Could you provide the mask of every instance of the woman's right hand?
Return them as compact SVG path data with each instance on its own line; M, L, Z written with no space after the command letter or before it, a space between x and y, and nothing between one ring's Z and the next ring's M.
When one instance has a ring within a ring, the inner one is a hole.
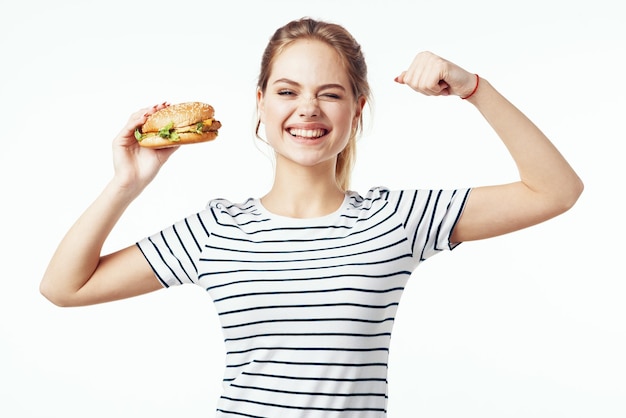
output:
M179 147L174 147L159 149L153 149L140 146L135 136L135 130L146 122L147 117L161 109L168 107L168 102L147 108L143 108L132 114L113 142L113 160L115 173L114 180L118 186L138 194L152 181L162 166Z
M158 289L161 286L138 247L131 245L121 250L105 256L101 255L104 242L130 203L155 176L160 168L177 148L151 149L139 146L134 134L135 129L145 123L148 116L169 105L165 103L148 108L141 109L130 116L127 123L113 142L113 155L115 171L114 178L72 226L62 240L49 263L40 285L40 292L52 302L60 306L75 306L95 304L134 296Z

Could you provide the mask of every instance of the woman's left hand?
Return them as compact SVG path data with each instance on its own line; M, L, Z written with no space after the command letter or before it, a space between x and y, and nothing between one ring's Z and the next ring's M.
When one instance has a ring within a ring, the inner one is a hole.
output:
M396 82L407 85L416 91L429 96L442 96L455 95L461 97L465 97L470 95L476 86L476 76L455 64L440 57L430 52L427 51L418 53L410 65L408 69L395 78Z

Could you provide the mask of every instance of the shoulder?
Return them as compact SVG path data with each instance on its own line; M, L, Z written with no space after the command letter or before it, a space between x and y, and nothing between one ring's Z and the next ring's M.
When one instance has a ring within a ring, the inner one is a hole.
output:
M220 212L229 213L238 213L254 211L256 208L255 199L249 198L242 202L238 203L234 203L230 200L223 198L216 198L211 200L207 204L206 209Z
M255 223L261 221L267 221L267 216L265 216L258 202L258 199L250 198L236 204L230 200L222 198L217 198L209 201L206 208L205 212L211 214L211 216L217 224L240 225L250 223Z
M383 186L377 186L369 189L366 193L362 195L357 192L351 191L347 193L350 204L356 208L370 208L375 206L392 202L400 202L404 200L408 197L414 198L418 193L423 194L424 190L411 190L393 189Z
M390 210L399 212L412 211L419 209L424 210L429 207L448 207L463 206L469 193L470 189L392 189L383 186L370 188L363 196L353 191L348 193L349 199L349 204L356 209L366 209L379 208L384 206Z
M366 205L371 205L372 202L383 200L387 200L392 192L387 187L381 186L377 186L369 189L365 194L361 194L355 191L350 191L346 192L350 204L356 207L360 207Z
M369 189L366 193L362 194L353 191L347 192L347 203L346 208L348 212L354 214L359 213L364 217L366 213L373 214L391 213L397 211L398 203L402 201L402 196L405 192L401 190L392 190L384 186L377 186Z

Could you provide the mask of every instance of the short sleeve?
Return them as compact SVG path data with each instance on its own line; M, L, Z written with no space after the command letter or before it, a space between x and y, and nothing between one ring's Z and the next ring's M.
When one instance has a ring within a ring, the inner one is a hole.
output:
M152 268L156 276L163 286L167 287L197 282L198 274L198 261L203 247L209 236L207 225L207 212L201 212L188 217L157 233L147 237L137 243L137 245Z
M460 243L451 243L450 238L454 228L461 216L471 189L455 189L453 190L416 190L395 192L395 196L398 212L402 217L404 227L412 249L413 254L419 261L423 261L433 255L445 250L452 250Z

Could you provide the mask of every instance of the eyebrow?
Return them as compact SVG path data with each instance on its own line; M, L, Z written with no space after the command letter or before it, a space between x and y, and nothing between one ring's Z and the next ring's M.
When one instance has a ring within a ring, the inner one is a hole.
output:
M273 85L280 83L284 83L289 84L295 86L302 86L298 82L285 78L274 80ZM330 83L319 86L319 89L337 88L346 91L345 87L343 85L335 83Z

